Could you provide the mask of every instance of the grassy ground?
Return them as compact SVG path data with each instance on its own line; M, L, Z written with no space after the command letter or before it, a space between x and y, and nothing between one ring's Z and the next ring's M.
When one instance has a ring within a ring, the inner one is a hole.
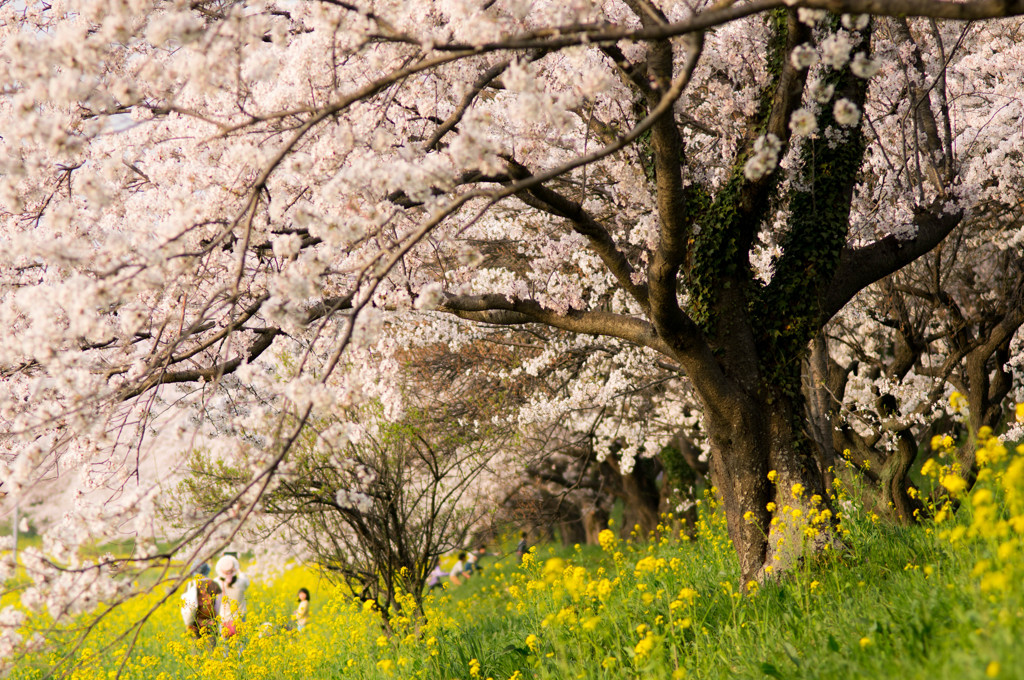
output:
M922 678L1024 678L1024 454L1003 451L970 496L960 496L959 509L938 507L942 522L897 529L849 505L841 524L846 548L806 560L794 575L740 594L734 554L725 536L721 514L710 502L704 503L699 540L683 540L668 517L662 531L646 540L620 541L607 531L601 545L566 550L541 546L521 566L512 558L486 560L483 575L428 600L427 622L395 616L393 635L383 633L378 615L301 567L251 589L249 628L211 651L200 650L183 634L175 598L154 609L123 669L124 677L158 680L174 678L403 678L504 680L586 678ZM127 643L113 634L155 604L149 595L103 618L87 645L23 661L10 677L39 678L65 655L76 663L76 678L113 677ZM287 623L298 587L312 589L312 624L300 633ZM955 470L937 464L926 472L936 485L956 488Z
M561 591L549 566L562 558L549 555L534 577L532 592L507 594L515 575L499 575L470 598L453 602L462 623L435 677L467 677L468 657L480 659L482 677L506 678L520 670L524 677L547 678L686 678L943 678L1024 677L1024 613L1019 586L997 594L981 592L974 570L979 555L966 548L945 545L929 527L900 529L868 523L855 529L854 549L809 563L794 578L761 588L749 598L737 593L734 560L724 545L713 540L640 546L618 545L622 558L598 560L584 553L566 563L585 566L588 587L602 576L614 584L608 596L591 608L573 594L572 576L561 575Z

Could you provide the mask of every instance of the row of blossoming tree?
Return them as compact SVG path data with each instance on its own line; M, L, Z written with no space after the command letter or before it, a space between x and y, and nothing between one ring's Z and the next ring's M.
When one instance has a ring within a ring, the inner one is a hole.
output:
M908 520L916 508L905 480L917 448L954 387L967 395L975 426L999 424L1021 366L1021 70L1021 1L853 0L450 2L60 1L0 3L0 212L2 216L0 470L5 507L25 508L45 488L51 517L42 550L22 555L34 578L25 600L60 618L124 592L115 572L194 560L226 545L295 489L353 519L373 508L376 473L351 445L390 437L358 416L371 411L384 423L419 422L432 403L461 404L459 444L439 433L456 461L440 477L430 440L404 439L423 467L410 484L471 474L478 492L442 494L445 503L490 496L528 467L535 479L581 489L588 465L612 462L622 479L674 440L704 451L727 518L743 581L763 579L766 565L791 566L797 557L769 510L795 485L820 497L844 449L877 486L881 506ZM183 475L211 470L211 461L226 461L234 483L176 514L172 542L161 509ZM78 547L129 533L138 539L132 555L81 562ZM481 375L424 373L422 356L446 351ZM570 463L553 472L519 454L526 448L569 457ZM311 467L320 451L335 468L329 480ZM465 387L485 374L488 387L466 402ZM17 626L6 625L0 651L13 649ZM959 462L964 479L973 478L971 446ZM474 451L497 431L501 444Z

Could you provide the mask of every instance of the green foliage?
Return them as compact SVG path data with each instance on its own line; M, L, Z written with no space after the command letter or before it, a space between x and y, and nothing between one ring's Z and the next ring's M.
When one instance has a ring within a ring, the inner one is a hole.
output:
M683 208L688 220L700 223L691 238L685 276L691 316L705 332L713 334L716 321L715 306L721 291L737 279L749 283L750 273L747 269L746 254L753 225L748 223L752 214L757 221L763 219L768 197L778 181L778 174L768 177L767 186L759 188L755 194L765 205L752 206L745 205L750 184L744 175L744 166L751 154L753 139L765 133L772 110L772 103L780 83L783 64L787 57L786 44L787 39L786 10L781 9L768 13L770 36L766 57L766 68L770 75L769 83L761 93L752 136L740 149L733 163L729 179L712 199L703 189L692 187L687 193L687 203Z
M821 106L817 121L819 130L835 129L845 131L841 141L805 138L800 149L801 170L789 193L787 204L789 210L788 229L780 244L783 255L775 261L772 281L752 301L751 310L761 321L759 344L766 350L760 355L768 379L792 399L800 392L800 358L804 356L808 344L821 327L820 301L832 278L847 240L851 200L867 144L860 127L842 128L835 122L831 105ZM835 86L838 97L845 96L862 109L868 81L855 77L848 66L839 71L829 69L823 78L826 84ZM838 20L832 16L833 28L837 28Z
M664 479L662 483L662 495L666 497L670 506L676 505L690 497L686 490L699 484L700 477L697 473L686 461L682 454L676 447L670 445L663 448L657 457L664 469ZM673 494L672 489L680 489L680 494Z

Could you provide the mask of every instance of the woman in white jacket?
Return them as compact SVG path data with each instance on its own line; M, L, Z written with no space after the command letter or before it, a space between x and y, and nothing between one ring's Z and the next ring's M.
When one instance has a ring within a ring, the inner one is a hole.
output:
M241 572L239 562L234 556L226 555L217 562L215 570L218 582L222 591L220 616L225 636L229 637L236 632L236 621L245 621L247 610L245 592L249 585L249 578Z

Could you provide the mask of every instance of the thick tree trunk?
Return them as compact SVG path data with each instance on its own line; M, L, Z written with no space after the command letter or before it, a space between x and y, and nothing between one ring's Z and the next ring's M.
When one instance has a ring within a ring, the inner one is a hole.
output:
M585 543L587 539L587 534L582 514L577 506L571 505L567 507L566 512L558 523L559 532L561 540L562 546L570 546Z
M1008 360L1010 342L1014 334L1005 332L1007 337L998 343L992 340L970 352L967 357L966 366L969 431L969 439L966 445L959 448L957 456L961 469L960 473L972 486L977 475L977 450L979 443L978 435L983 427L998 429L1004 417L1003 404L1012 387L1012 376L1005 368ZM1024 313L1015 309L1015 316L1007 315L1009 326L1015 330L1020 327L1019 319Z
M811 354L806 362L802 373L804 397L806 401L808 429L815 445L819 470L826 486L830 486L834 477L834 470L837 460L832 433L836 424L836 405L834 397L838 390L845 389L845 375L835 375L831 370L826 336L823 332L816 335L811 344Z
M725 508L728 530L739 558L741 583L761 582L792 569L806 551L816 551L834 540L829 514L822 517L821 511L829 508L828 499L813 451L813 446L794 425L797 406L792 400L767 388L763 398L742 397L733 403L708 409L708 421L712 444L712 479ZM809 537L808 526L816 530Z
M634 531L642 538L646 538L656 529L660 522L660 506L661 494L657 481L660 466L657 461L650 459L637 459L632 472L622 477L624 507L622 532L625 536Z
M917 456L917 443L910 430L894 418L880 422L879 431L893 432L897 444L896 451L887 456L878 444L882 434L876 434L873 440L867 440L837 416L839 401L845 393L848 376L856 370L856 362L844 368L829 359L826 336L821 332L812 343L811 356L805 365L803 391L807 401L808 427L819 450L818 461L825 488L829 488L837 475L850 490L858 490L861 502L881 515L901 524L915 522L915 513L924 507L907 492L911 485L908 474ZM886 396L878 399L878 412L883 418L894 416L898 410L895 403L885 404ZM906 355L903 367L890 368L890 374L903 375L913 363L913 354L906 349L899 352ZM849 451L849 461L838 457L841 451ZM855 483L854 475L860 475L860 484ZM909 347L904 341L900 346ZM851 462L854 468L846 467Z

